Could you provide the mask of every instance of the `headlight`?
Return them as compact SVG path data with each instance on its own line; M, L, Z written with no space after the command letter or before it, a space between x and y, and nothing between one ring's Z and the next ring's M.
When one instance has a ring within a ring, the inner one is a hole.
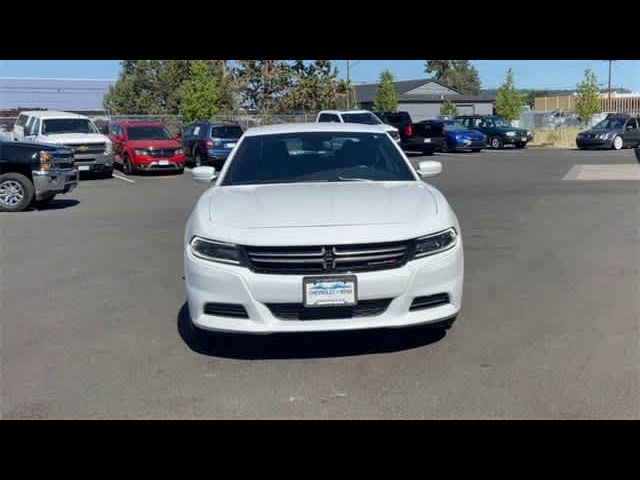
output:
M180 155L184 154L184 150L181 148L177 149L176 149L174 154L176 155Z
M40 151L39 153L40 167L41 170L48 170L52 168L51 157L49 153L44 151Z
M597 138L602 140L607 139L607 134L598 134Z
M199 258L215 262L239 265L243 264L241 252L238 247L233 244L204 239L200 237L194 236L189 244L192 254Z
M516 133L512 131L508 131L510 132L506 132L506 135L510 137L512 137L516 135Z
M141 149L135 149L134 151L136 155L140 155L144 156L148 155L148 154L147 150Z
M105 154L111 154L113 151L113 146L111 141L107 141L106 143Z
M420 258L442 252L453 248L456 244L458 235L454 227L452 227L444 231L434 234L416 239L415 242L415 251L414 258Z

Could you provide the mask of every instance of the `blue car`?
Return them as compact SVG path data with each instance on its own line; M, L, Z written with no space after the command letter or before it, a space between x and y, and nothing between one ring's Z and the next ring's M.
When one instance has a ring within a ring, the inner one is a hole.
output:
M217 170L221 169L228 156L239 140L243 133L243 129L240 125L232 123L224 123L194 122L185 128L180 139L185 153L194 166L209 165L214 166Z
M442 143L441 150L444 154L451 151L468 150L474 152L478 152L488 147L487 136L480 132L466 127L456 120L442 120L444 127L446 137L446 141Z

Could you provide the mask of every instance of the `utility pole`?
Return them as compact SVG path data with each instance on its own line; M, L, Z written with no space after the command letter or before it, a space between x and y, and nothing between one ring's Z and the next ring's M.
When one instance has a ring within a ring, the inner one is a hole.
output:
M608 60L609 64L608 86L608 97L609 103L611 100L611 85L612 65L612 60Z
M350 108L350 98L351 94L350 79L350 60L347 60L346 68L347 74L347 96L346 105L348 111Z

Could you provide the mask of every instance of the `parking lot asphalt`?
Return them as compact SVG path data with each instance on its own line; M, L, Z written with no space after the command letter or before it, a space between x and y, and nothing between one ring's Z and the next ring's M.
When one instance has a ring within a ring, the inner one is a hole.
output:
M591 152L529 149L424 157L443 161L443 174L432 182L444 192L460 219L465 247L465 279L462 314L444 337L416 329L348 333L224 338L199 344L188 333L182 262L182 236L187 217L205 187L192 182L188 172L181 176L155 176L85 179L73 194L59 197L49 209L0 215L0 248L1 382L3 418L317 418L418 418L640 418L640 305L639 250L640 184L637 179L607 180L608 166L613 178L620 178L620 170L640 168L631 151ZM582 165L600 165L596 178L580 179Z

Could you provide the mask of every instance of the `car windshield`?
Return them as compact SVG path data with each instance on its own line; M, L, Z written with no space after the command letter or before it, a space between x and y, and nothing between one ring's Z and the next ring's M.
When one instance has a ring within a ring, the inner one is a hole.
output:
M345 123L352 123L373 125L377 125L382 124L381 120L376 116L372 113L368 112L362 113L342 113L342 118Z
M496 127L512 127L511 123L506 120L502 118L494 118L493 121Z
M297 132L299 133L277 134L245 137L234 156L221 184L225 186L262 184L351 181L412 181L416 179L404 158L386 134L380 133L316 132Z
M621 117L615 118L607 118L602 121L595 126L594 129L604 129L609 130L618 129L622 129L626 120L625 118L619 118Z
M446 121L444 122L448 131L456 131L467 130L467 128L465 127L460 123L456 121Z
M147 126L143 127L128 127L128 140L168 140L172 138L169 132L165 127L157 126Z
M87 119L75 118L71 118L69 119L48 119L43 121L42 126L42 135L68 133L99 133L93 122Z
M212 132L211 136L214 138L240 138L243 133L241 127L237 126L222 126L220 127L212 127Z

